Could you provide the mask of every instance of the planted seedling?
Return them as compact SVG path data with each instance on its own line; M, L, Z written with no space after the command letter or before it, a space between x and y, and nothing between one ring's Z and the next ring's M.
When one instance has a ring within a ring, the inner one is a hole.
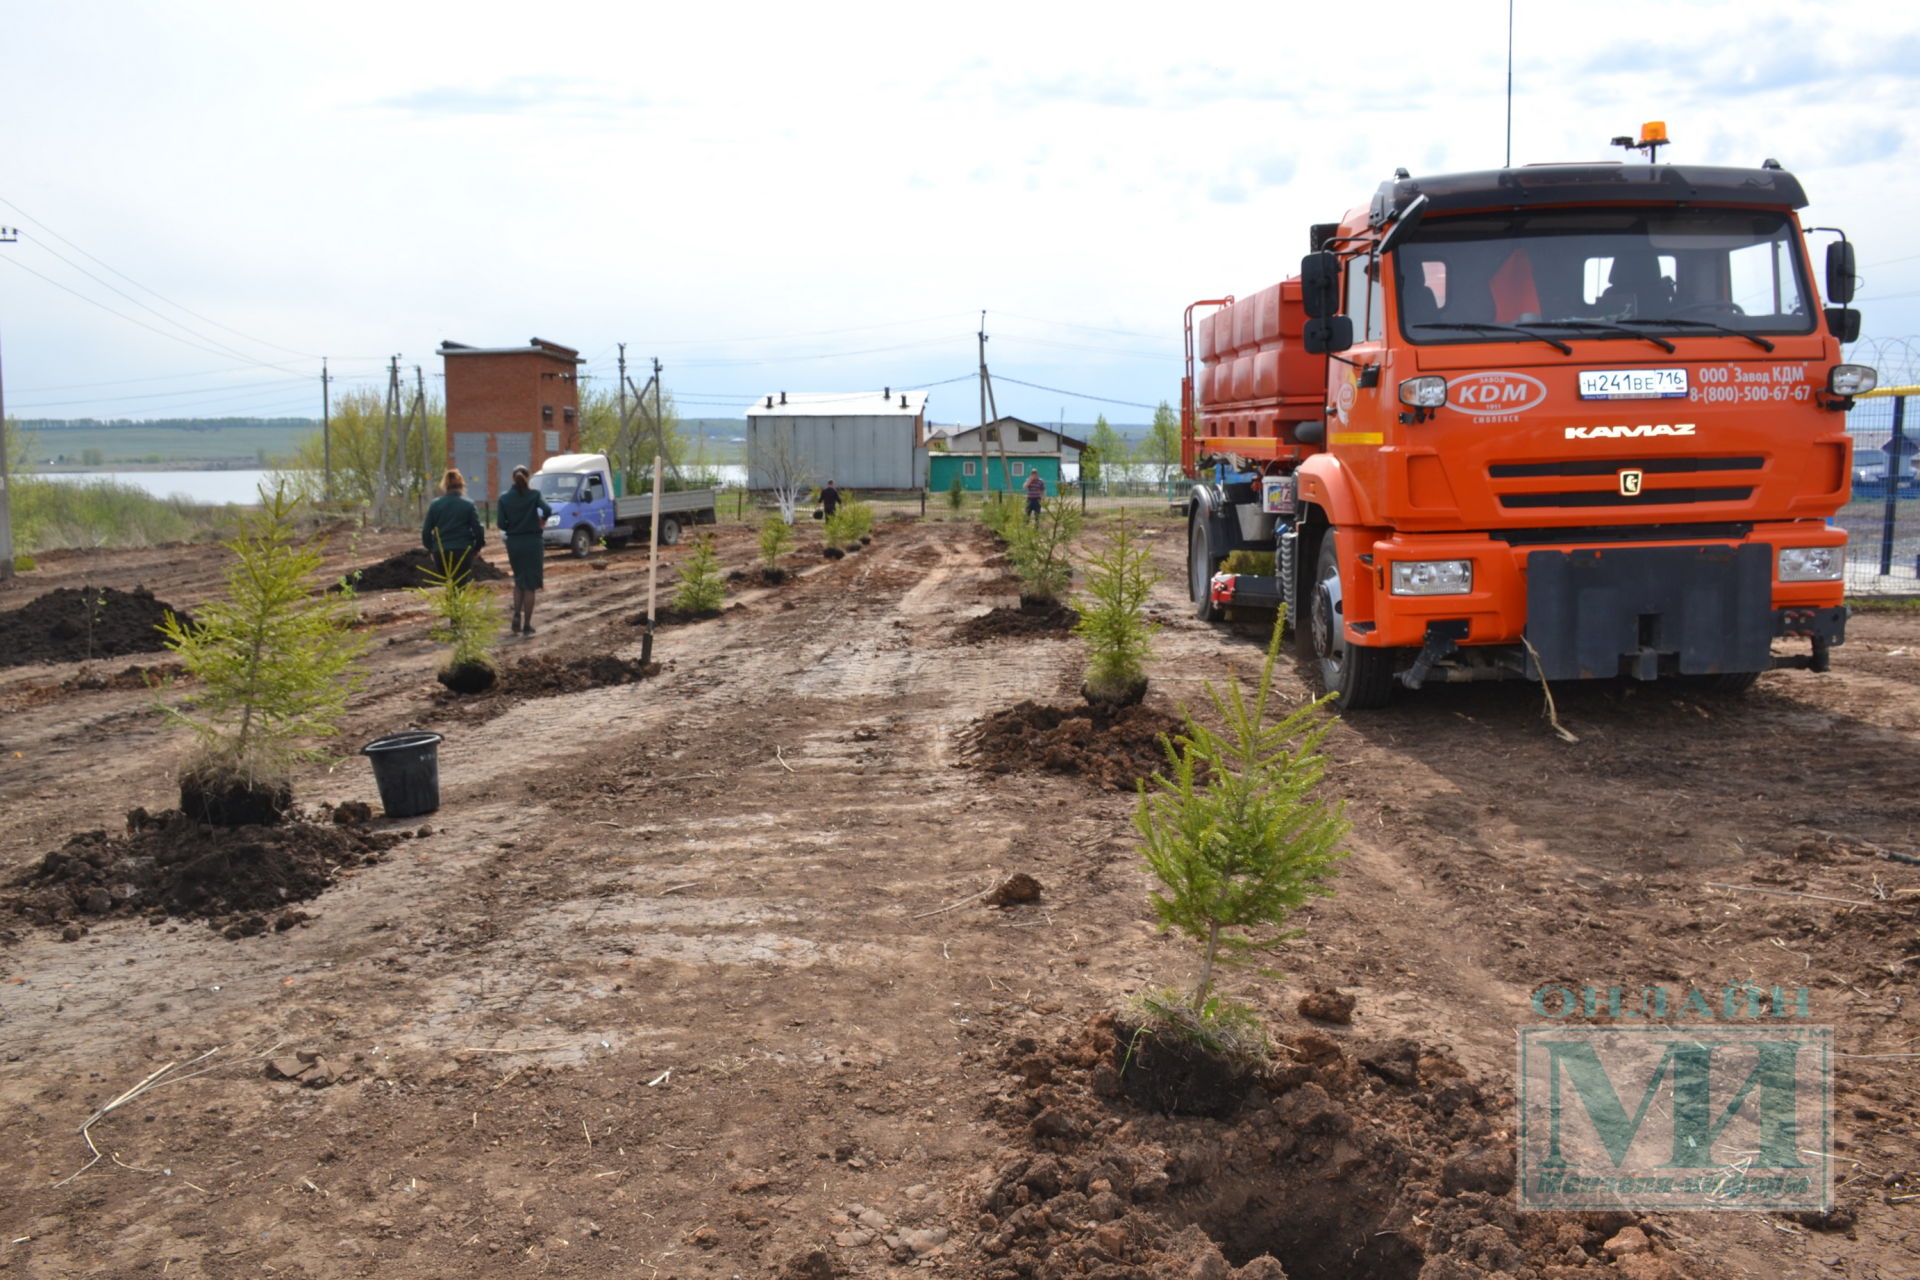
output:
M1327 761L1319 749L1333 722L1320 698L1270 724L1266 722L1281 628L1277 625L1251 698L1234 677L1223 694L1209 681L1205 692L1223 728L1216 730L1186 711L1183 734L1166 745L1171 773L1141 784L1134 820L1148 867L1161 884L1150 896L1161 927L1179 931L1200 947L1200 974L1191 992L1166 994L1140 1003L1148 1023L1219 1050L1249 1054L1259 1043L1252 1012L1214 992L1216 965L1241 965L1299 935L1284 922L1311 898L1332 893L1327 883L1346 852L1339 847L1349 829L1341 805L1318 794Z
M360 676L352 667L366 645L348 631L356 613L354 596L345 584L314 594L310 582L323 561L315 540L296 541L293 501L283 485L261 495L260 509L243 517L239 534L222 545L233 555L224 596L200 608L190 626L170 611L159 624L166 644L197 684L178 706L161 704L168 721L190 730L196 746L180 778L182 808L199 821L232 826L280 819L291 801L291 774L296 762L321 754L313 740L334 735L348 699L360 686Z
M1087 643L1089 661L1082 693L1089 703L1120 707L1139 703L1149 686L1145 670L1156 628L1146 620L1145 607L1158 576L1150 570L1151 552L1136 536L1124 510L1113 531L1100 548L1088 557L1084 593L1077 606L1080 617L1074 629Z
M711 537L703 537L697 541L680 568L679 582L672 600L673 607L685 614L708 614L718 611L725 597L725 577L714 551Z
M436 674L437 681L455 693L478 693L494 686L499 672L491 654L500 633L501 611L498 595L476 582L458 554L441 551L438 565L422 569L427 585L411 591L424 600L436 621L429 631L430 638L451 647L448 659Z

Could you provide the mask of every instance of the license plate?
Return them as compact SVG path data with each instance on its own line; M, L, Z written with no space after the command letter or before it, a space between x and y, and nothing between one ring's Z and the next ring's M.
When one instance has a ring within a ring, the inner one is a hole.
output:
M1579 396L1584 399L1686 398L1688 392L1687 371L1682 368L1664 369L1616 370L1587 370L1578 373Z

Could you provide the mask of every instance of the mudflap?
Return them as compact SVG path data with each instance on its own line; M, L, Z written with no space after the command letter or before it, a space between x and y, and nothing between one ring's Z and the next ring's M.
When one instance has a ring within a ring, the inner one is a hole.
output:
M1704 675L1765 671L1772 667L1771 642L1776 626L1771 604L1771 548L1760 543L1737 546L1631 547L1532 552L1528 557L1527 675L1551 680L1629 676L1646 681L1671 674Z

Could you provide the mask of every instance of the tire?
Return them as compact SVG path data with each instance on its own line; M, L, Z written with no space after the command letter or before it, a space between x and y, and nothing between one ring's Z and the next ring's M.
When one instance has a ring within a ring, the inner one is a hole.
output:
M1302 629L1303 648L1311 655L1324 691L1338 695L1337 710L1378 708L1386 704L1393 688L1394 650L1350 645L1346 639L1336 531L1327 528L1319 542L1306 627Z
M630 538L625 536L610 537L606 540L608 548L614 551L618 551L626 549L630 543Z
M659 541L661 545L668 546L676 545L680 540L682 528L680 520L672 515L661 518L659 525Z
M1218 622L1223 612L1214 606L1211 599L1210 584L1213 573L1221 561L1213 557L1207 518L1196 509L1189 523L1189 587L1196 617L1203 622Z
M590 555L596 538L591 528L587 526L579 526L573 532L569 548L574 558L585 559Z

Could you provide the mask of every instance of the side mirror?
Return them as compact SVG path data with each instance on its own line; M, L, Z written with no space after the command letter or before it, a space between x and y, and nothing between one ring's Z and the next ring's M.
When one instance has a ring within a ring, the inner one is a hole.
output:
M1322 251L1308 254L1301 261L1302 300L1305 313L1311 320L1334 316L1340 309L1340 267L1336 255L1330 252Z
M1843 306L1853 300L1856 285L1854 248L1850 242L1841 240L1828 244L1826 255L1826 294L1829 302Z
M1302 340L1305 351L1310 354L1327 354L1345 351L1353 345L1353 321L1347 316L1328 316L1308 320L1303 328Z
M1858 340L1861 328L1861 315L1857 309L1842 307L1829 307L1823 312L1829 330L1842 345L1851 344Z

